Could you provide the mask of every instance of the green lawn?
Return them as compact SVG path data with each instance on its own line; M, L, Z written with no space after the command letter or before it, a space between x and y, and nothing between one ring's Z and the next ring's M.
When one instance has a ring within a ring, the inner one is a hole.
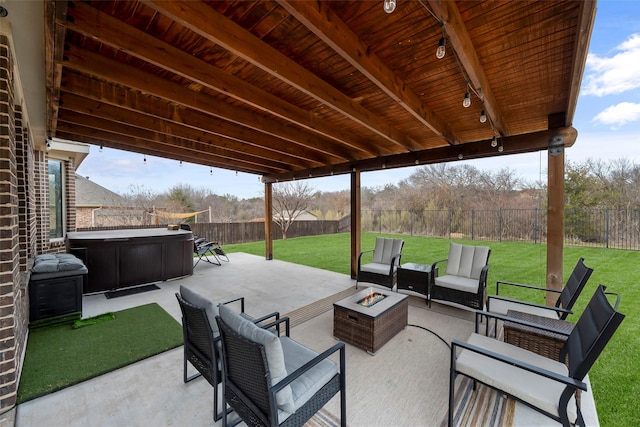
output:
M564 266L565 281L580 257L584 257L586 265L595 270L574 308L575 314L568 318L572 321L576 320L598 284L606 284L609 290L621 294L619 310L627 316L621 326L590 372L590 377L601 425L640 425L640 406L636 405L636 397L640 395L640 371L633 360L640 355L640 320L635 315L635 308L640 307L640 274L640 252L610 249L565 247ZM466 244L488 245L491 249L488 289L489 294L495 293L495 280L506 280L541 286L545 285L546 246L527 243L459 241ZM350 273L350 234L344 233L274 241L273 255L275 259L311 266L346 274ZM389 236L405 239L402 261L427 264L446 257L448 253L449 239L402 236ZM264 241L244 244L224 245L225 252L243 252L264 256ZM507 296L544 303L544 296L537 294L535 299L524 289ZM373 249L376 234L364 233L362 237L362 250Z

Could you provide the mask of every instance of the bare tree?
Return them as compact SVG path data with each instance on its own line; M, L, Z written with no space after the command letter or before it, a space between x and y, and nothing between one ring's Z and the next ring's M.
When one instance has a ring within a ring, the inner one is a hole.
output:
M274 220L281 228L284 240L292 223L303 213L308 210L315 195L315 191L308 183L301 181L290 182L274 186L273 191L274 215Z

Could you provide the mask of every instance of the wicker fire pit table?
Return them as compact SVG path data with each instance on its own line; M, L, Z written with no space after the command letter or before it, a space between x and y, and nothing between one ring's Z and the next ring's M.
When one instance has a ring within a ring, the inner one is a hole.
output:
M334 328L333 333L336 338L365 350L372 355L398 333L406 327L408 322L408 296L395 293L391 291L369 288L361 291L338 302L334 303Z

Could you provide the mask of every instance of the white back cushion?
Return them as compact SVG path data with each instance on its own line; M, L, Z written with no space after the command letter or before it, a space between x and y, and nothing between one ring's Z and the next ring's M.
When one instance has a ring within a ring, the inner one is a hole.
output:
M400 253L402 249L403 243L403 239L393 239L389 238L377 237L376 239L376 243L373 255L373 262L385 264L389 265L391 262L393 256Z
M489 252L489 248L485 246L477 246L463 245L451 242L450 247L449 255L447 263L446 274L476 279L480 279L481 270L487 263Z

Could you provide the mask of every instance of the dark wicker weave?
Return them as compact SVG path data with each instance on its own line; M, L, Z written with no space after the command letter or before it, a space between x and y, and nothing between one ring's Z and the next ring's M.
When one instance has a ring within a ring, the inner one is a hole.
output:
M219 357L220 337L213 332L205 309L191 304L183 299L180 294L176 293L176 297L179 303L182 313L184 349L183 378L185 383L202 376L212 385L214 391L213 400L213 416L215 421L222 419L222 413L218 411L218 385L222 380L218 361ZM244 313L244 298L240 297L223 303L227 304L239 301L242 316L257 323L270 319L279 320L279 313L275 312L258 318L252 318ZM187 362L191 363L199 372L188 377L187 370Z
M223 392L226 402L238 415L240 419L235 421L243 421L249 426L278 426L278 412L275 394L309 369L335 352L340 350L340 363L339 372L300 408L283 422L280 426L302 426L339 391L341 396L341 426L346 427L345 374L345 352L343 343L338 343L283 379L277 384L270 387L271 379L265 352L263 345L249 340L239 335L228 326L221 318L217 318L222 340L223 375ZM289 331L288 318L283 318L279 322L287 322L287 337ZM223 426L227 426L226 414L223 418Z
M437 286L433 280L430 286L429 307L431 300L442 300L457 303L471 308L480 310L484 309L486 298L486 284L489 265L487 264L482 270L480 275L478 289L476 293L465 292L453 289L447 287ZM436 264L443 261L438 261L432 265L432 272L436 269Z
M334 305L334 326L333 335L337 338L371 353L375 353L392 338L408 325L408 298L405 298L392 307L376 317L367 316L347 308Z
M565 343L568 336L574 328L574 324L561 319L554 319L516 311L508 310L507 317L518 320L522 320L558 330L564 333L558 333L509 321L504 321L504 341L554 360L560 360L560 353Z

